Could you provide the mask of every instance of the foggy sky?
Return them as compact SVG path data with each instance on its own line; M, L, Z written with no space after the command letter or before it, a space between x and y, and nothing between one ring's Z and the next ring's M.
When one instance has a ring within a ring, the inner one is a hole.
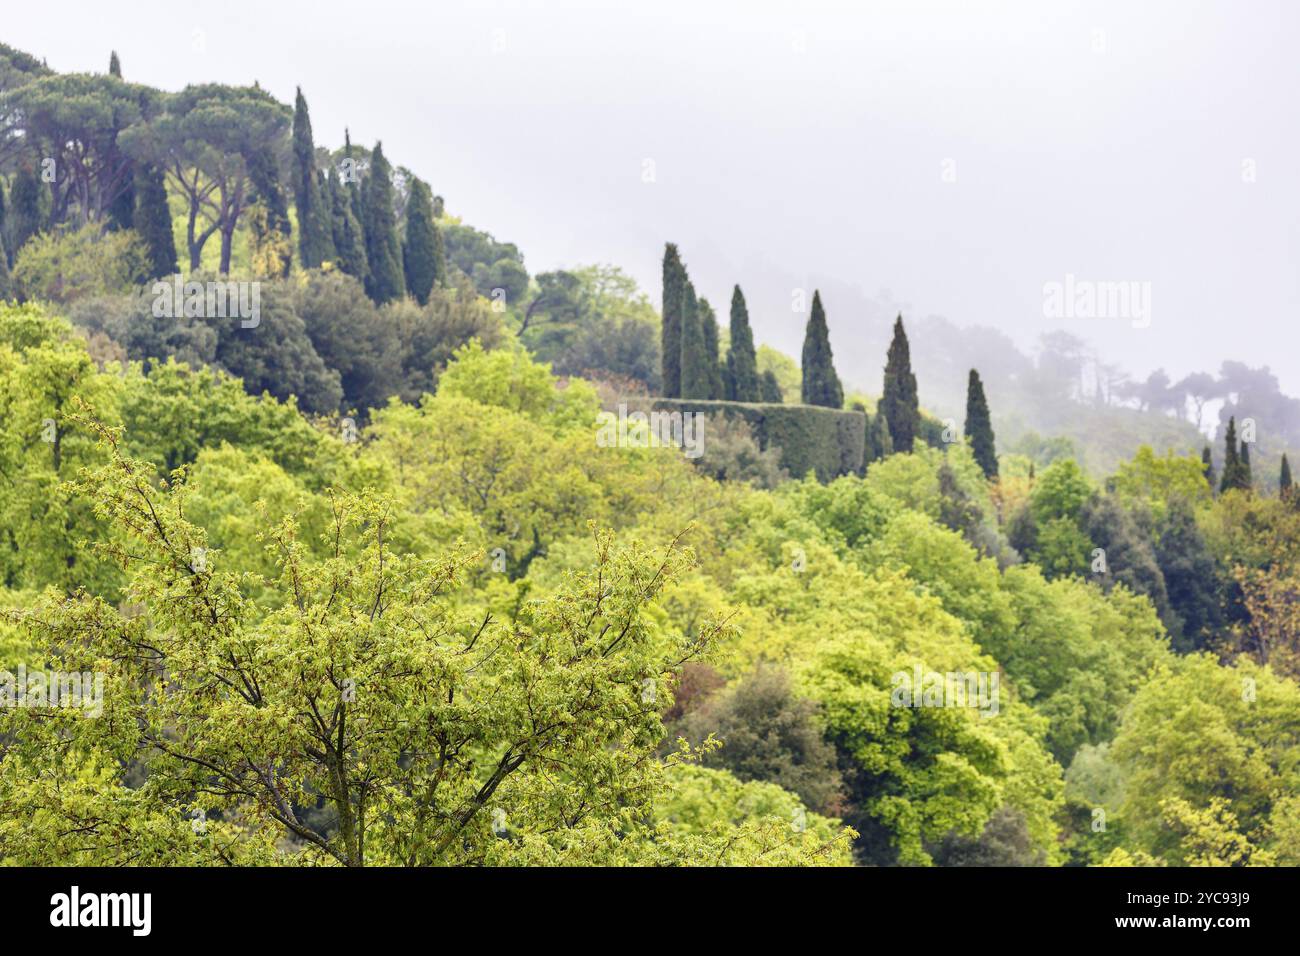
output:
M627 268L657 303L663 241L677 241L697 286L724 317L733 281L747 287L757 337L798 357L804 317L791 311L791 290L823 282L964 325L994 325L1027 349L1050 328L1067 328L1140 376L1161 365L1175 377L1231 358L1272 367L1287 392L1300 395L1300 355L1293 346L1300 296L1300 6L1278 2L769 3L656 0L634 3L328 0L312 3L65 0L57 6L8 4L1 39L65 71L106 70L110 48L118 50L126 79L174 90L190 82L259 83L288 104L300 83L310 104L317 143L339 145L346 125L358 144L382 139L389 158L428 180L454 215L522 248L530 272L603 261ZM1149 326L1122 319L1046 319L1044 283L1077 280L1149 282ZM833 347L880 317L827 296ZM839 368L848 384L879 390L877 363Z

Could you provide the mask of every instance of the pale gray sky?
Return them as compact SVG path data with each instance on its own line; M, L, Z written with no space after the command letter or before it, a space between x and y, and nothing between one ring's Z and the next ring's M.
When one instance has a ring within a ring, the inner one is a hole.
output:
M602 261L622 265L657 299L663 240L678 241L698 287L724 315L732 281L747 285L759 337L797 355L803 319L791 313L789 288L823 281L958 322L996 326L1026 346L1048 329L1065 326L1138 374L1162 365L1175 376L1231 358L1271 366L1291 394L1300 394L1300 181L1300 5L1272 0L1248 2L789 2L416 2L329 0L308 4L142 0L111 8L99 0L66 0L58 5L10 4L0 38L67 70L102 70L116 47L127 78L171 89L199 81L259 82L286 102L301 83L310 103L317 141L337 146L347 125L358 143L382 138L389 157L430 181L456 215L522 248L530 271ZM1150 327L1121 319L1046 319L1043 286L1071 274L1081 280L1150 282ZM847 354L869 311L827 300L833 346ZM840 369L846 380L878 389L879 364ZM653 161L654 183L644 182L645 160Z

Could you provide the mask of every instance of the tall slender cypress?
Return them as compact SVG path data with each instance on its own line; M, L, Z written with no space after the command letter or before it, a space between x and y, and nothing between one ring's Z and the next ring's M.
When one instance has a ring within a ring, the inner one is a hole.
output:
M348 185L343 183L336 169L331 168L328 175L326 191L331 204L332 236L335 253L335 260L341 270L364 283L369 275L362 228L355 214Z
M804 404L838 408L843 407L843 394L842 387L834 367L825 314L820 298L819 291L815 291L810 318L806 327L801 361L802 379L801 397Z
M397 231L391 168L383 154L381 143L376 143L363 187L362 222L369 273L365 289L373 301L380 304L402 297L406 291L401 260L401 249Z
M1241 482L1240 487L1247 489L1253 487L1253 479L1250 460L1249 443L1242 439L1239 446L1240 450L1238 464L1241 477Z
M666 243L662 266L661 353L662 390L665 397L681 397L682 327L682 310L684 299L684 285L686 278L677 247L674 243Z
M995 442L988 405L979 374L974 368L969 372L964 434L970 442L975 459L988 479L992 479L998 476L998 463L995 448Z
M156 279L177 274L178 261L164 174L161 168L150 164L143 164L136 169L136 195L137 205L134 217L134 227L145 245L147 279Z
M116 51L111 51L109 65L109 74L119 79L122 79L120 60Z
M309 111L304 95L299 86L296 96L292 129L294 201L298 219L300 264L305 268L319 268L322 263L334 257L331 217L332 212L326 204L317 174L315 149Z
M432 287L437 279L437 250L436 236L437 228L433 220L432 196L428 185L417 179L412 183L406 216L405 240L403 246L404 271L407 291L422 305L427 304Z
M893 452L911 452L919 426L919 405L916 379L910 367L910 350L900 314L894 323L893 336L888 352L884 376L884 385L879 411L884 414L889 429Z
M706 299L700 298L699 303L699 317L705 348L705 361L708 384L708 398L714 400L723 399L725 395L722 371L723 367L720 357L720 332L715 312Z
M1236 436L1235 417L1230 417L1225 436L1225 449L1223 469L1220 487L1220 491L1226 491L1234 488L1239 489L1247 487L1243 480L1243 471L1240 460Z
M711 379L707 359L707 346L702 318L702 311L692 283L687 277L684 285L681 310L681 386L680 397L686 399L708 399Z
M760 387L754 343L745 300L741 288L737 284L733 290L730 312L729 344L726 362L726 398L733 401L746 402L757 402L761 400Z
M1212 491L1215 487L1215 473L1213 465L1212 451L1211 446L1207 444L1203 447L1202 456L1202 461L1203 471L1207 482Z
M1290 497L1293 483L1292 478L1291 471L1286 453L1282 453L1281 464L1279 479L1279 492L1282 497Z

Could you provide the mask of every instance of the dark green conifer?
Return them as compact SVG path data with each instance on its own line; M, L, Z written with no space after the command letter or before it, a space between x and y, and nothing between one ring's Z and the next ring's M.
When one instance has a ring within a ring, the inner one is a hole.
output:
M164 174L159 167L149 164L142 164L136 168L136 197L137 205L134 216L134 227L144 244L146 252L146 279L155 280L178 273L178 261Z
M294 201L297 212L299 237L299 260L303 268L319 268L321 264L334 258L331 216L332 212L323 196L317 171L315 147L308 106L302 91L298 87L295 103L292 132Z
M407 208L405 239L403 246L404 269L407 291L422 305L427 304L431 290L437 279L437 228L433 218L432 196L428 185L417 179L412 182L410 197Z
M998 474L998 464L995 447L995 440L988 406L980 377L975 369L971 369L969 374L964 433L970 443L975 459L988 479L996 478Z
M910 350L900 314L896 320L885 369L883 393L879 408L887 422L894 452L911 452L919 426L920 416L916 380L910 365Z
M1293 485L1291 471L1286 453L1282 453L1281 466L1279 480L1279 492L1282 497L1290 497L1292 486Z
M383 154L381 143L377 143L372 153L369 168L363 184L362 223L369 273L366 282L366 292L375 303L382 304L404 296L405 288L401 257L401 247L397 231L391 168Z
M761 394L754 343L745 300L740 288L737 284L733 290L730 312L729 343L726 361L726 398L733 401L748 402L760 402Z
M341 270L364 283L368 275L368 269L362 228L355 214L349 187L342 182L337 169L331 168L327 180L326 191L331 204L332 238L335 251L335 260Z
M692 283L686 278L681 309L681 399L708 399L711 379L707 357L707 346L700 306Z
M1225 436L1225 449L1224 462L1220 490L1225 491L1233 489L1244 489L1249 487L1248 473L1242 465L1236 434L1235 417L1230 417Z
M10 213L11 219L9 235L13 246L8 250L11 261L30 237L42 231L40 203L42 186L31 162L24 162L19 168L15 178L10 197Z
M825 314L820 298L819 291L815 291L810 318L806 327L801 364L802 378L801 399L804 404L836 408L843 408L843 390L834 366Z
M725 390L720 357L720 332L715 312L706 299L700 298L699 303L699 316L705 347L705 359L708 382L708 399L719 400L725 398Z
M682 327L682 310L686 277L676 245L667 242L662 264L661 357L662 387L664 397L681 397Z
M1202 456L1202 460L1203 470L1208 484L1212 491L1215 489L1215 473L1213 465L1212 452L1211 446L1207 444L1203 447Z

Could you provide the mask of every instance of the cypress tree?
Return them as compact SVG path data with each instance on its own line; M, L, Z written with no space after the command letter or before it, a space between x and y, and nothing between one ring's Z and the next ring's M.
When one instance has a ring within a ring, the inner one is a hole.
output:
M1224 463L1220 487L1221 492L1236 488L1243 488L1242 479L1242 471L1239 459L1235 425L1235 417L1230 417L1225 436L1225 450Z
M682 327L682 310L686 277L676 244L666 243L662 266L662 284L661 365L663 393L665 397L681 397Z
M801 396L803 404L843 408L843 393L839 379L835 371L824 310L820 298L819 291L815 291L810 318L807 324L802 353L802 383Z
M771 369L766 369L759 377L759 385L760 401L764 403L781 404L784 400L783 394L775 372Z
M317 268L324 262L334 258L331 211L325 202L316 168L315 148L308 106L299 86L296 96L292 131L294 200L298 216L300 264L305 268Z
M1283 453L1281 461L1281 467L1279 479L1279 492L1282 497L1290 497L1292 486L1292 477L1287 455Z
M136 169L136 190L137 206L134 216L134 227L144 243L146 251L146 278L151 280L173 275L178 272L178 262L164 175L162 169L145 163Z
M998 463L995 448L995 441L988 407L981 380L976 370L971 369L969 374L964 435L970 442L975 459L988 479L996 478L998 474Z
M708 399L719 400L725 397L723 377L722 371L723 367L720 358L720 332L715 312L706 299L700 298L699 303L699 316L705 347L705 359L708 382Z
M436 226L434 222L431 191L425 183L417 179L412 184L409 203L407 208L405 240L403 246L404 271L407 291L422 305L427 304L430 292L437 278L436 250Z
M681 311L681 386L680 397L686 399L709 399L710 377L707 359L707 347L699 303L692 283L687 279L684 287Z
M730 312L729 344L726 362L726 398L733 401L756 402L761 400L761 394L754 343L745 300L740 288L737 284L733 290Z
M1204 473L1207 482L1212 491L1215 489L1215 473L1213 464L1211 447L1207 444L1203 448L1201 459Z
M332 235L336 261L340 269L364 283L368 275L368 268L361 225L355 214L348 185L343 183L336 169L330 168L327 181L327 191L331 205Z
M1246 489L1253 487L1253 479L1249 454L1249 443L1243 440L1239 444L1240 451L1239 453L1238 464L1241 477L1239 487Z
M377 143L371 157L371 163L364 182L362 205L362 224L369 274L365 284L367 293L378 305L401 297L406 290L401 261L401 249L397 233L391 168L383 154L381 143Z
M911 452L919 426L920 415L916 380L910 366L910 350L900 314L894 323L893 336L888 352L884 376L883 393L879 409L884 414L891 437L893 452Z
M32 165L28 162L21 165L16 175L10 197L10 208L11 222L9 234L12 244L9 253L11 260L16 257L21 248L29 238L42 230L40 207L41 184Z
M109 74L120 79L122 76L120 62L117 52L111 50L109 65Z

